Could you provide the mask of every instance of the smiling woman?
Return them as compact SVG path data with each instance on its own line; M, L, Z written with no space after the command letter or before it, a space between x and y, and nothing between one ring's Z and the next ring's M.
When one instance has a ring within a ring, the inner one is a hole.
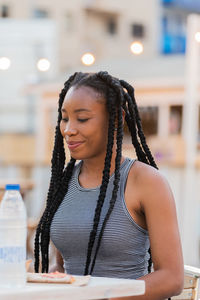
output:
M98 159L98 154L104 159L107 140L102 132L108 132L108 114L106 110L105 101L104 99L98 99L97 96L93 89L89 87L82 87L77 89L73 87L71 87L68 92L63 103L62 108L62 118L60 124L60 130L62 135L66 141L72 157L75 159L87 159L94 155L95 159ZM97 99L100 101L95 100Z
M39 272L39 255L41 250L42 260L42 272L48 272L49 265L48 256L49 241L52 240L57 249L56 265L51 267L51 271L63 271L77 275L91 274L97 276L137 279L145 279L146 291L144 296L133 297L134 300L164 299L180 293L183 285L183 262L174 199L167 182L159 172L153 157L146 143L134 94L134 89L126 82L113 77L106 72L97 73L76 73L67 80L60 94L57 123L52 161L52 172L46 207L42 217L38 225L35 240L35 271ZM132 160L122 155L123 125L126 121L138 159ZM71 159L65 168L65 161L64 140L67 144L70 152Z

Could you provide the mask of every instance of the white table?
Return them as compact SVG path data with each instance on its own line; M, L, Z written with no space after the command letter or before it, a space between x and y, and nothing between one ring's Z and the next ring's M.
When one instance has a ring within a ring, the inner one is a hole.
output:
M91 277L88 285L79 287L74 286L65 284L55 284L33 283L28 283L24 288L20 289L0 289L0 299L3 300L64 300L99 299L104 299L114 297L118 297L134 295L140 295L144 294L145 290L145 282L141 280L117 279L113 278L99 277Z

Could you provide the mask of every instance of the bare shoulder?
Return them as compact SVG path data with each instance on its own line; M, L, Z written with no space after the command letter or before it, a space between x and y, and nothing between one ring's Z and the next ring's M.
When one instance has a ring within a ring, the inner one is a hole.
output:
M161 197L163 200L166 199L166 201L173 201L173 197L169 184L167 180L162 174L160 171L153 167L144 163L139 161L135 161L131 168L129 175L129 182L133 182L132 183L137 191L138 196L142 202L152 201L156 201L157 198L159 200Z
M166 180L159 170L153 167L142 162L136 160L132 166L129 174L133 180L139 184L139 183L143 184L144 182L147 183L156 184L156 182L164 181L165 183L167 182Z

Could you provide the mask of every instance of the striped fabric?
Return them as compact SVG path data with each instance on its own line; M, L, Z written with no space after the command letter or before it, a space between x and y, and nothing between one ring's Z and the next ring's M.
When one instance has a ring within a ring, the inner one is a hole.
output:
M117 199L113 210L105 229L92 276L100 276L135 279L147 274L149 239L148 232L135 223L127 209L124 198L124 190L129 170L134 161L126 157L121 166L120 173L121 175L120 186ZM79 183L78 178L82 162L79 162L75 167L68 192L56 213L51 224L51 239L62 255L64 262L65 271L71 274L78 275L83 275L84 271L89 236L93 223L93 219L100 188L99 187L89 189L81 187ZM109 202L112 194L114 174L110 178L107 192L101 215L100 226L101 226L109 206ZM98 227L98 233L101 230Z

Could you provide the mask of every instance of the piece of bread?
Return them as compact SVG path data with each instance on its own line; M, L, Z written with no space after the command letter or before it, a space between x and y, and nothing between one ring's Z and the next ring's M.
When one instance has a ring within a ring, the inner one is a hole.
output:
M61 283L70 284L74 282L75 281L75 277L74 276L56 271L57 272L47 273L31 273L27 272L27 281L29 282L33 282L50 283Z

